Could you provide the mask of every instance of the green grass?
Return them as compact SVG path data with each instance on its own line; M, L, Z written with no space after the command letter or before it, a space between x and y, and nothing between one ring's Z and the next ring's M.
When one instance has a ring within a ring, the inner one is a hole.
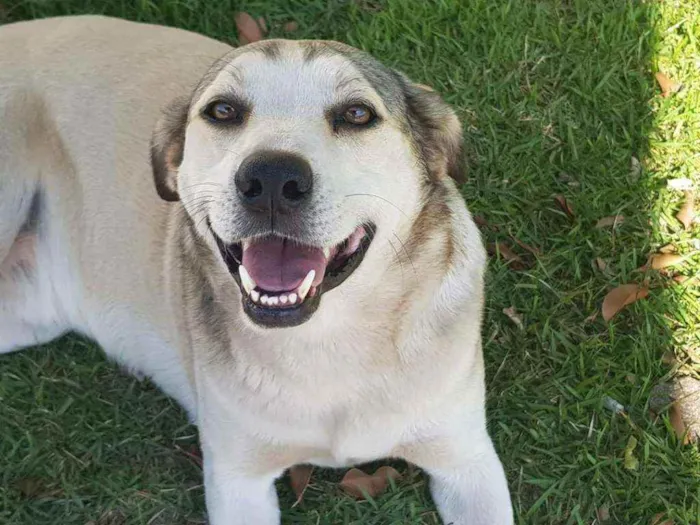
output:
M659 286L669 281L660 275L646 274L654 286L648 299L634 304L609 323L585 319L599 308L606 291L618 284L644 279L639 269L649 253L670 241L689 254L699 230L685 232L674 218L681 197L666 189L666 179L684 176L700 182L700 4L695 0L469 0L289 0L285 1L125 0L1 0L0 16L7 21L71 13L102 13L184 27L235 43L234 11L243 10L266 17L273 36L283 35L281 25L292 19L300 24L294 38L333 38L365 49L419 81L435 86L457 109L465 125L470 177L462 192L474 212L487 220L486 242L507 241L513 236L542 250L527 270L514 272L501 260L493 260L487 277L488 299L484 330L491 431L507 470L518 520L521 524L594 524L600 507L609 508L609 523L648 525L659 512L679 525L700 523L700 455L697 448L680 445L665 417L653 419L646 408L651 388L673 372L660 361L664 351L675 350L687 363L700 362L698 286ZM203 523L203 492L199 467L184 453L197 439L182 412L154 388L119 373L91 344L69 337L48 347L0 358L0 522L7 524L170 524ZM343 473L325 471L316 475L304 502L295 508L285 482L279 483L285 524L438 524L423 477L409 472L395 488L373 502L357 503L341 494L335 483ZM660 69L686 86L670 98L661 98L653 74ZM593 227L600 217L622 213L627 220L614 232ZM638 439L636 471L624 467L624 448L631 435ZM627 406L628 416L614 415L602 406L606 395ZM513 305L523 315L525 327L521 332L501 311ZM576 218L569 220L552 200L559 193L572 204ZM700 257L692 257L676 271L691 276L700 272ZM598 256L610 263L607 274L592 268L591 261ZM644 166L638 177L629 170L632 156Z

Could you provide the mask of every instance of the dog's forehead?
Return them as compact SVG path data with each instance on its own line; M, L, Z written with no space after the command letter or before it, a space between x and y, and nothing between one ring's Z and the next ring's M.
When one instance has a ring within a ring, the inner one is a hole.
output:
M400 86L389 69L359 50L334 42L276 40L260 42L234 51L221 60L199 87L197 99L204 100L229 93L251 103L259 111L277 112L285 108L293 108L297 111L312 108L316 111L340 103L351 101L366 101L383 107L391 113L397 111L400 99Z

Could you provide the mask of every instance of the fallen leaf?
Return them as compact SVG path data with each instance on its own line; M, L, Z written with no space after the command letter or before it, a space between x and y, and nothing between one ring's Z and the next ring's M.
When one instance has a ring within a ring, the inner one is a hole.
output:
M671 519L666 520L662 521L665 517L665 513L657 513L652 519L652 520L649 525L673 525L674 521Z
M531 246L517 238L518 237L511 236L514 242L527 251L532 254L536 256L540 255L542 251L537 248Z
M521 314L518 314L514 306L503 309L503 312L520 330L524 330L524 326Z
M683 441L681 442L685 445L690 442L690 436L686 428L682 415L680 408L676 402L670 407L669 414L669 420L676 433L677 437Z
M681 284L693 285L696 283L698 275L690 277L685 275L677 275L673 277L673 279L676 283Z
M665 254L653 254L650 256L646 266L654 270L658 270L679 264L686 258L682 255L670 253Z
M575 218L575 215L571 206L567 199L562 195L556 195L554 198L555 201L566 215L571 219Z
M624 467L628 470L636 470L639 465L639 460L634 456L634 451L637 445L637 440L634 436L630 436L626 445L624 453Z
M312 465L295 465L289 470L290 482L292 488L297 498L292 507L296 507L303 499L306 490L309 484L314 468Z
M663 97L667 97L676 92L681 88L680 84L672 80L667 76L660 72L655 74L656 79L659 84L661 88Z
M674 352L670 351L667 351L662 355L661 362L667 365L672 365L676 363L676 356Z
M19 491L22 496L27 499L40 499L59 496L63 493L61 488L48 488L46 480L36 477L27 477L18 479L14 483L15 489Z
M263 34L267 33L268 32L267 25L265 20L262 16L257 18L257 22Z
M603 505L597 509L596 512L597 517L598 521L603 522L608 521L610 518L609 508L607 505Z
M674 253L676 252L676 247L672 244L668 244L659 248L658 252L663 254Z
M684 225L685 230L688 230L692 225L695 216L694 205L695 196L693 191L685 191L685 201L683 205L675 217Z
M603 300L602 309L603 318L607 322L626 306L633 303L638 300L647 297L648 293L648 288L635 284L626 284L615 288L608 293Z
M594 259L594 266L599 270L603 272L607 269L608 265L606 261L599 257L598 257Z
M499 242L497 243L492 243L487 246L488 251L493 255L499 254L512 269L517 270L524 270L527 266L524 260L517 254L504 242Z
M286 32L293 32L297 30L298 28L298 23L295 21L291 21L286 23L283 25L283 30Z
M483 217L476 215L472 217L476 225L480 228L489 228L489 225L487 221Z
M243 45L261 40L263 36L261 29L256 20L250 15L244 12L240 12L235 15L235 22L238 30L239 42Z
M613 226L617 226L623 223L625 219L623 215L616 215L602 218L598 220L595 226L597 228L603 228Z
M632 156L630 160L630 177L633 182L636 182L640 178L642 171L642 167L640 161L636 157Z
M373 498L383 493L389 485L389 480L395 480L400 478L400 473L391 467L386 466L378 468L373 475L369 475L358 469L354 468L348 471L341 481L340 486L346 493L358 499L364 499L368 496Z

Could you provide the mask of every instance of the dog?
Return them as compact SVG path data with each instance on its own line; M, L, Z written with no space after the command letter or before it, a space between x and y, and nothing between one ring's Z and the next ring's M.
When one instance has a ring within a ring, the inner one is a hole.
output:
M0 353L45 343L70 330L93 338L113 361L150 378L185 409L200 431L208 522L214 525L274 525L281 520L273 481L295 463L340 467L382 458L401 458L423 468L430 477L431 492L443 522L454 525L502 525L514 523L506 477L486 429L484 368L480 336L486 258L480 235L460 195L462 135L458 117L436 92L379 63L366 53L337 42L268 40L237 48L182 30L94 16L76 16L15 23L0 28L0 66Z

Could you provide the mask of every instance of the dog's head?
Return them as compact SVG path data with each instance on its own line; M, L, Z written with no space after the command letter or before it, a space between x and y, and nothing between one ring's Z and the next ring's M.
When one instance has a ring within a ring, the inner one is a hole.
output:
M152 143L152 160L157 191L164 200L180 200L202 234L213 237L220 259L241 288L244 311L255 324L270 327L296 326L308 320L321 305L323 296L350 278L361 279L362 272L377 272L362 265L365 255L392 243L398 232L408 232L435 188L460 178L461 127L453 111L429 88L412 83L404 75L386 67L362 51L334 42L268 40L237 49L215 63L188 100L174 102L156 127Z

